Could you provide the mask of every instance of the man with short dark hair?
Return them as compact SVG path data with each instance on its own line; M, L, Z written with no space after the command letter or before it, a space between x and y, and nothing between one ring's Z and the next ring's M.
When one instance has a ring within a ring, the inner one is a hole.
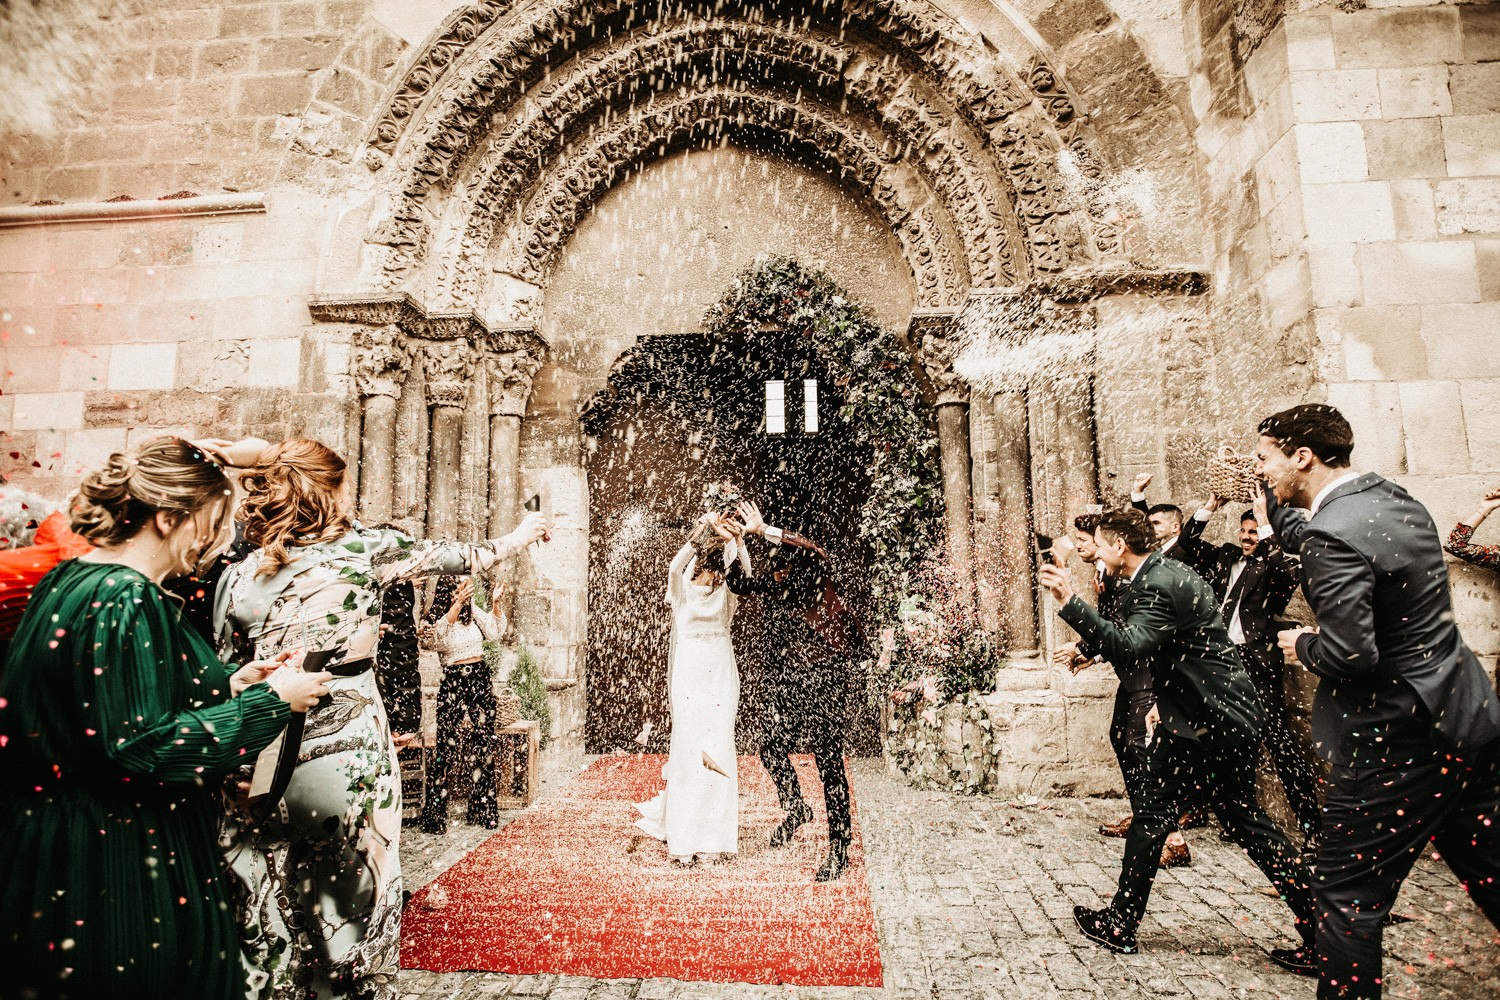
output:
M1263 715L1261 704L1229 638L1211 590L1197 573L1155 551L1155 531L1138 510L1104 513L1095 533L1097 555L1111 575L1128 583L1121 605L1124 626L1111 623L1073 593L1069 576L1056 566L1043 566L1040 580L1059 602L1059 616L1082 635L1080 646L1128 668L1144 665L1151 674L1156 703L1147 716L1147 743L1135 749L1144 776L1132 793L1134 820L1128 834L1117 894L1108 908L1097 910L1075 906L1075 920L1085 935L1113 951L1131 953L1158 866L1162 846L1195 789L1202 792L1229 833L1271 881L1295 913L1304 949L1273 951L1273 957L1300 953L1311 946L1314 913L1308 872L1289 843L1255 801L1255 748Z
M1320 998L1373 998L1382 995L1382 924L1416 858L1431 841L1490 921L1500 927L1500 704L1481 666L1457 630L1438 530L1426 508L1399 486L1375 474L1358 475L1348 465L1355 441L1347 420L1332 406L1305 403L1268 417L1258 426L1257 469L1272 498L1270 517L1284 545L1300 547L1305 592L1320 628L1281 631L1279 646L1321 678L1313 708L1314 746L1332 765L1323 819L1315 889L1318 906L1316 954ZM1305 521L1285 505L1304 506L1311 514Z
M1185 522L1182 510L1178 505L1168 502L1147 505L1145 491L1154 477L1150 474L1141 474L1135 478L1130 499L1132 508L1145 514L1153 528L1162 554L1185 563L1201 573L1202 545L1200 538L1203 527L1209 518L1209 514L1200 509L1191 521Z
M1124 667L1111 663L1119 679L1109 733L1109 738L1121 770L1123 784L1129 797L1136 778L1138 759L1131 746L1144 746L1146 742L1145 717L1154 701L1150 671L1143 663ZM1120 607L1125 588L1117 579L1109 575L1098 560L1094 534L1102 516L1097 514L1081 514L1074 519L1073 543L1078 556L1094 573L1097 609L1102 616L1118 625L1123 624ZM1175 829L1168 837L1162 853L1161 867L1178 867L1191 865L1191 852L1182 833ZM1075 673L1092 662L1103 662L1102 656L1084 656L1075 642L1061 644L1054 654L1054 661ZM1122 819L1099 827L1099 833L1106 837L1125 837L1132 823L1132 815L1127 813Z
M1306 738L1292 728L1285 687L1285 660L1276 644L1279 621L1300 581L1300 564L1283 550L1270 524L1265 499L1261 497L1241 515L1236 543L1201 544L1198 570L1213 589L1231 638L1266 710L1263 739L1306 844L1314 843L1320 823L1319 779ZM1202 509L1211 516L1221 510L1223 499L1215 496ZM1201 522L1196 517L1184 533L1201 531Z

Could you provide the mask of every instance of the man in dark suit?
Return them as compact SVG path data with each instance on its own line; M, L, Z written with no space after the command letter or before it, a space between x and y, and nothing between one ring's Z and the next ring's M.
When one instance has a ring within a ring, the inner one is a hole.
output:
M1297 928L1308 948L1313 935L1313 905L1309 873L1288 841L1256 803L1254 749L1264 715L1254 689L1241 664L1206 582L1188 567L1157 552L1151 524L1137 510L1104 513L1096 532L1096 552L1112 576L1129 582L1120 607L1126 624L1116 626L1074 595L1068 575L1056 566L1043 566L1040 580L1059 602L1059 616L1079 632L1081 651L1096 651L1111 663L1148 666L1157 702L1147 717L1148 741L1136 750L1144 776L1133 793L1134 820L1127 836L1118 890L1110 906L1101 910L1075 907L1075 919L1086 936L1114 951L1134 953L1137 927L1144 914L1163 845L1195 788L1203 794L1231 836L1267 876L1297 916Z
M1312 750L1291 726L1285 688L1285 660L1277 644L1278 623L1300 581L1300 564L1281 547L1271 526L1264 496L1241 515L1237 542L1212 545L1200 541L1204 525L1222 507L1222 499L1215 497L1202 508L1210 518L1193 517L1183 531L1198 540L1198 570L1212 586L1231 637L1257 690L1266 714L1263 738L1305 841L1315 840L1320 823L1319 776L1310 759Z
M847 868L852 832L850 796L843 743L848 726L848 693L853 664L865 654L865 636L859 619L839 597L822 548L802 536L766 524L754 503L740 504L743 536L761 536L772 546L772 557L758 559L762 568L753 577L745 574L737 561L729 567L725 583L736 595L762 595L771 654L768 680L770 706L759 757L777 787L779 802L787 814L771 835L772 848L789 843L798 828L813 818L790 758L798 743L809 743L821 779L828 818L829 853L814 877L819 882L838 880Z
M1154 530L1160 551L1163 555L1183 562L1203 574L1204 546L1201 540L1201 533L1209 518L1209 513L1201 509L1195 513L1192 519L1184 520L1182 508L1170 502L1150 504L1146 501L1145 490L1152 480L1152 474L1144 473L1136 477L1130 498L1132 507L1147 516Z
M1121 770L1123 784L1129 797L1137 779L1138 756L1130 747L1147 743L1145 719L1154 701L1150 671L1143 662L1123 666L1111 664L1119 680L1109 733L1109 739ZM1076 553L1094 575L1097 609L1105 619L1119 625L1125 624L1120 611L1126 585L1107 573L1097 559L1095 534L1100 518L1099 514L1082 514L1074 518L1073 542ZM1163 848L1160 867L1178 867L1191 865L1191 852L1182 833L1174 829ZM1083 656L1076 642L1062 643L1054 654L1055 662L1075 673L1094 662L1103 662L1103 656ZM1126 837L1132 824L1132 815L1126 814L1121 820L1099 826L1099 833L1106 837Z
M1258 426L1257 467L1276 502L1269 516L1287 548L1300 548L1305 592L1320 627L1282 631L1280 648L1321 678L1313 708L1313 735L1318 752L1332 763L1314 884L1318 903L1317 960L1320 998L1381 996L1382 927L1407 872L1431 841L1490 921L1500 927L1500 705L1484 671L1456 628L1440 538L1430 514L1406 490L1376 474L1358 475L1348 467L1354 438L1347 420L1332 406L1306 403L1268 417ZM1311 511L1306 521L1285 503Z

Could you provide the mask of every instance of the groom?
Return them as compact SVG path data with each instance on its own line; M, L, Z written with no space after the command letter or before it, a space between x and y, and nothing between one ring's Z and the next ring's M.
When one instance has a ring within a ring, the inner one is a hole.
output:
M784 846L814 814L804 799L790 756L800 734L809 738L823 787L829 826L829 853L815 876L820 883L839 879L846 869L852 832L849 785L844 761L843 735L847 727L846 699L851 667L863 650L864 638L858 618L839 598L822 549L802 536L767 525L755 505L746 501L739 506L743 535L761 535L773 549L765 569L757 576L745 575L737 561L729 567L726 585L737 595L763 595L771 652L768 680L771 708L760 754L763 765L773 779L786 816L771 834L771 847Z

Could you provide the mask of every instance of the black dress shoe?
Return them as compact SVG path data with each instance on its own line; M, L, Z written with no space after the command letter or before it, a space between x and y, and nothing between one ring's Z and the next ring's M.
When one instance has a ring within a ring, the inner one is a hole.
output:
M1092 910L1081 905L1074 908L1075 922L1086 937L1111 951L1122 954L1133 954L1137 952L1135 935L1133 931L1128 932L1117 925L1109 909Z
M1276 964L1284 969L1299 975L1314 977L1318 976L1318 957L1313 947L1308 944L1298 948L1273 949L1268 952L1269 958Z
M773 831L770 838L770 846L774 848L783 846L791 841L797 829L808 822L813 818L813 813L810 807L804 802L799 801L788 811L784 819Z
M816 874L815 881L819 883L833 881L839 879L848 867L848 845L840 841L832 841L829 852Z

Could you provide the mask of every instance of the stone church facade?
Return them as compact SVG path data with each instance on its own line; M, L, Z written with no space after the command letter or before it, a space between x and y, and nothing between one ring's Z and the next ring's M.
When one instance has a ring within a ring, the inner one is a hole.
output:
M361 516L466 538L507 531L533 493L556 523L552 543L530 568L514 620L544 660L557 738L583 738L589 596L589 445L579 415L640 338L689 332L757 254L787 254L824 269L906 339L927 380L942 445L948 551L972 570L974 601L1009 652L991 703L1006 788L1104 791L1118 782L1106 738L1112 680L1098 669L1073 677L1050 666L1047 651L1066 637L1031 581L1030 530L1059 534L1083 505L1120 496L1137 473L1153 472L1152 495L1191 506L1204 498L1206 462L1219 446L1247 449L1257 417L1295 401L1328 399L1355 424L1357 465L1400 478L1448 525L1500 475L1500 102L1500 5L1319 3L1272 0L870 0L652 5L605 0L132 2L88 26L102 54L56 133L7 137L0 197L0 297L5 375L0 407L13 481L59 497L108 452L159 429L318 436L358 468ZM1490 576L1453 567L1464 635L1487 658L1500 651Z

